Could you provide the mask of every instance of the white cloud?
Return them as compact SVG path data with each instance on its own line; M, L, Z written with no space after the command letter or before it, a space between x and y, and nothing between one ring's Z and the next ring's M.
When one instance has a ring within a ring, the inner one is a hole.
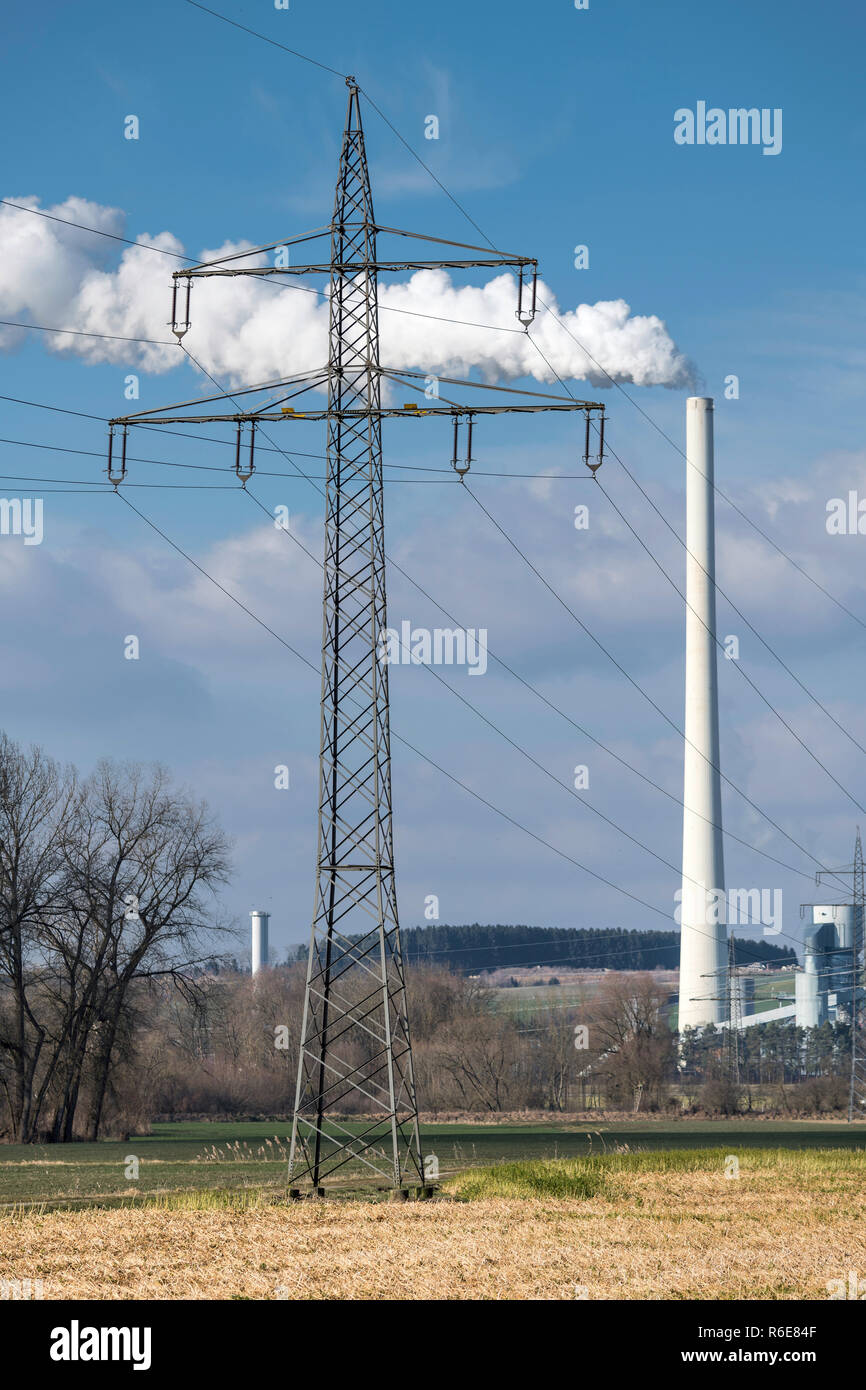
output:
M657 315L634 315L623 298L561 310L550 288L540 282L539 294L566 326L541 309L531 332L540 349L515 328L516 286L511 274L498 274L483 286L457 285L446 271L419 271L403 282L380 285L382 362L389 366L458 375L476 369L486 378L511 379L528 376L540 381L587 380L598 388L614 381L682 388L692 383L693 370ZM169 341L165 346L56 335L45 338L49 350L97 362L134 364L149 372L166 372L179 363L180 353L168 330L171 272L181 264L138 245L125 248L118 258L115 245L69 227L0 206L0 315L77 332ZM197 280L192 292L192 328L183 343L226 388L296 374L326 363L328 312L326 300L298 286L249 278ZM121 234L123 213L75 197L46 211L59 218ZM184 246L169 232L141 236L141 241L181 255ZM0 331L0 348L13 349L24 336L16 329ZM204 254L211 258L245 248L240 242ZM32 197L13 200L36 210L39 201ZM465 321L511 330L497 333Z

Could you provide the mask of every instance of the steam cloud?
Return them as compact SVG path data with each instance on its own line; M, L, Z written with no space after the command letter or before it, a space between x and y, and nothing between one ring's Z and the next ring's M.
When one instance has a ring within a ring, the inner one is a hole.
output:
M498 274L482 287L455 285L446 271L419 271L403 282L379 285L381 360L386 366L465 376L473 367L489 380L530 377L545 383L556 380L541 353L559 376L603 387L615 382L675 388L692 386L695 368L676 346L659 316L633 315L622 298L561 311L550 288L539 282L539 295L569 329L567 334L550 313L540 310L531 331L542 353L520 332L494 332L467 323L515 329L516 283L511 273ZM54 334L41 335L49 351L93 363L110 362L160 374L178 365L181 356L167 326L172 270L184 264L139 245L119 249L118 243L0 205L0 318L123 338L170 339L169 346ZM326 363L328 312L326 299L298 288L300 282L218 277L194 282L191 305L192 328L183 343L225 388L297 374ZM123 212L73 196L45 212L117 235L125 234ZM138 239L179 255L185 248L170 232ZM27 335L22 329L0 327L0 350L13 351ZM208 260L247 248L247 243L227 244L201 255ZM14 197L9 200L37 210L36 197Z

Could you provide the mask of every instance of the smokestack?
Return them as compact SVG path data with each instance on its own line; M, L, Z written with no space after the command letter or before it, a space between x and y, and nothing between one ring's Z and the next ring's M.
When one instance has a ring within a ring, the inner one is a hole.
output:
M251 948L252 976L258 974L260 970L268 966L268 933L269 913L263 911L255 910L250 913L252 925L251 930Z
M686 464L687 482L687 579L684 782L679 1027L721 1023L725 1017L727 954L726 909L722 836L716 639L713 422L713 399L693 396L687 400Z

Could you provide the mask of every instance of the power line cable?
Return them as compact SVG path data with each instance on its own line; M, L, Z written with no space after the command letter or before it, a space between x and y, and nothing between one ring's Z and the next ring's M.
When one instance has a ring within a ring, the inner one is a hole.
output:
M854 805L866 815L866 809L826 766L823 762L800 737L780 712L764 694L738 661L737 667L741 675L796 741ZM694 613L685 596L652 552L613 501L596 475L596 481L606 497L642 547L685 603L688 609ZM860 750L866 753L866 749L847 731L782 660L770 645L764 641L765 646L804 691L827 716ZM696 559L676 530L632 475L612 449L610 451L638 487L646 499L668 527L690 557ZM764 640L745 616L718 586L714 578L699 561L697 561L706 577L710 579L719 592L761 641ZM546 356L531 335L527 332L531 342L554 375L569 395L573 394L568 386L554 369ZM704 628L712 637L715 643L724 650L724 646L699 615L695 613ZM700 474L706 480L707 475Z
M233 27L258 38L267 43L322 70L344 79L347 75L329 65L286 45L281 43L202 4L197 0L185 0L185 2Z
M606 440L606 447L629 478L688 555L699 567L718 593L804 693L849 740L861 752L866 754L866 747L845 727L807 686L756 628L689 548L686 540L681 537L668 518L655 503L638 480ZM621 513L597 477L602 490L621 517ZM637 534L623 516L625 523L639 541ZM669 582L674 583L668 575L662 570ZM685 597L677 587L680 597ZM654 563L658 564L653 555Z
M577 624L629 682L683 740L689 742L684 732L643 687L631 675L579 617L575 611L537 568L518 544L500 524L463 480L464 489L501 535ZM816 856L801 845L751 799L739 786L697 749L703 758L744 801L774 828L823 869L829 871Z
M593 870L530 829L457 777L403 736L391 729L392 736L452 782L513 826L587 874L635 902L669 921L669 914ZM320 674L319 667L296 649L207 571L127 498L118 492L118 497L132 510L158 535L247 615L316 674Z
M7 326L30 331L34 331L117 341L140 343L175 347L177 343L170 340L161 340L109 334L44 326L13 321L0 320L0 326Z
M847 798L860 810L866 815L866 809L804 741L767 696L766 697L738 660L735 664L738 672L799 745ZM719 648L724 651L724 645L718 637L709 627L689 603L685 595L654 554L651 549L643 540L603 486L597 478L600 489L614 510L651 560L685 603L687 608L701 621L702 625ZM820 708L825 708L816 697L812 697ZM853 737L849 735L858 748L862 746ZM830 715L834 723L838 722ZM802 688L809 694L804 685ZM798 685L803 684L797 679ZM843 732L848 733L843 727ZM786 670L790 669L785 665Z
M763 816L767 821L770 824L788 839L797 848L802 852L807 854L807 857L811 858L820 868L824 869L825 867L817 857L813 855L802 846L795 840L785 832L774 821L753 802L740 791L733 782L730 782L730 785L736 789L739 793L748 803L753 809L757 810L759 814ZM186 354L190 357L194 364L202 373L208 377L211 382L220 393L224 395L227 399L234 400L231 392L227 392L222 388L220 384L203 366L193 355L190 351L186 346L182 344L183 349ZM289 454L284 451L280 451L286 459L292 466L296 468L300 476L304 477L308 481L313 485L315 490L320 496L324 496L322 489L317 486L310 476L302 472L302 470L298 469L294 461ZM663 716L672 726L678 733L681 737L685 738L684 733L678 729L678 726L665 715L663 713L658 706L653 706L660 711L659 712L663 714ZM415 583L407 573L401 567L397 566L397 567L411 583ZM265 430L260 431L263 433L265 438L272 442L271 437ZM589 629L585 627L585 629L589 635L593 636L593 641L596 641L597 644L601 646L600 642L593 635L589 633ZM638 686L636 687L640 690L642 694L646 694L642 689L642 687ZM478 499L473 499L477 501L479 506L482 506L482 510L484 510L482 505ZM470 489L466 487L467 492L469 492L474 498L474 494L471 494ZM607 654L606 650L602 645L601 649ZM292 537L289 532L290 539L297 539ZM440 608L440 612L441 611L445 612L445 610ZM682 800L678 804L683 805ZM766 856L769 858L774 858L771 856ZM577 619L578 623L582 620ZM453 689L450 686L446 688ZM727 781L731 780L726 778L725 780ZM300 541L296 543L300 545ZM580 626L584 626L582 622ZM630 681L632 677L628 677ZM794 871L798 872L802 873L802 871ZM488 517L491 514L487 513ZM431 596L427 595L428 599ZM416 585L419 589L421 587ZM426 591L421 590L422 593ZM651 697L646 696L647 699ZM446 685L447 687L447 683L443 682ZM437 607L441 606L437 604ZM458 697L462 699L464 697ZM571 612L570 608L568 611ZM549 774L552 776L554 774ZM653 851L648 851L651 853ZM637 684L633 682L631 683ZM464 484L465 486L465 479Z
M449 771L391 728L392 736L452 782L513 826L587 874L668 921L669 914L600 874L557 847L504 811ZM122 501L168 544L247 615L319 676L319 667L304 656L211 575L124 495L117 492Z

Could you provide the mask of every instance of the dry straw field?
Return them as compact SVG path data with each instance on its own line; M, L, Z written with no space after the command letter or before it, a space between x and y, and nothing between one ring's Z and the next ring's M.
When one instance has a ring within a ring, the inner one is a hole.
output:
M828 1282L866 1269L866 1153L757 1151L741 1155L738 1174L720 1151L614 1155L589 1159L507 1164L452 1179L432 1202L400 1204L340 1199L284 1204L260 1193L192 1193L133 1209L94 1209L10 1215L0 1221L0 1278L40 1278L47 1298L124 1299L621 1299L828 1298Z

